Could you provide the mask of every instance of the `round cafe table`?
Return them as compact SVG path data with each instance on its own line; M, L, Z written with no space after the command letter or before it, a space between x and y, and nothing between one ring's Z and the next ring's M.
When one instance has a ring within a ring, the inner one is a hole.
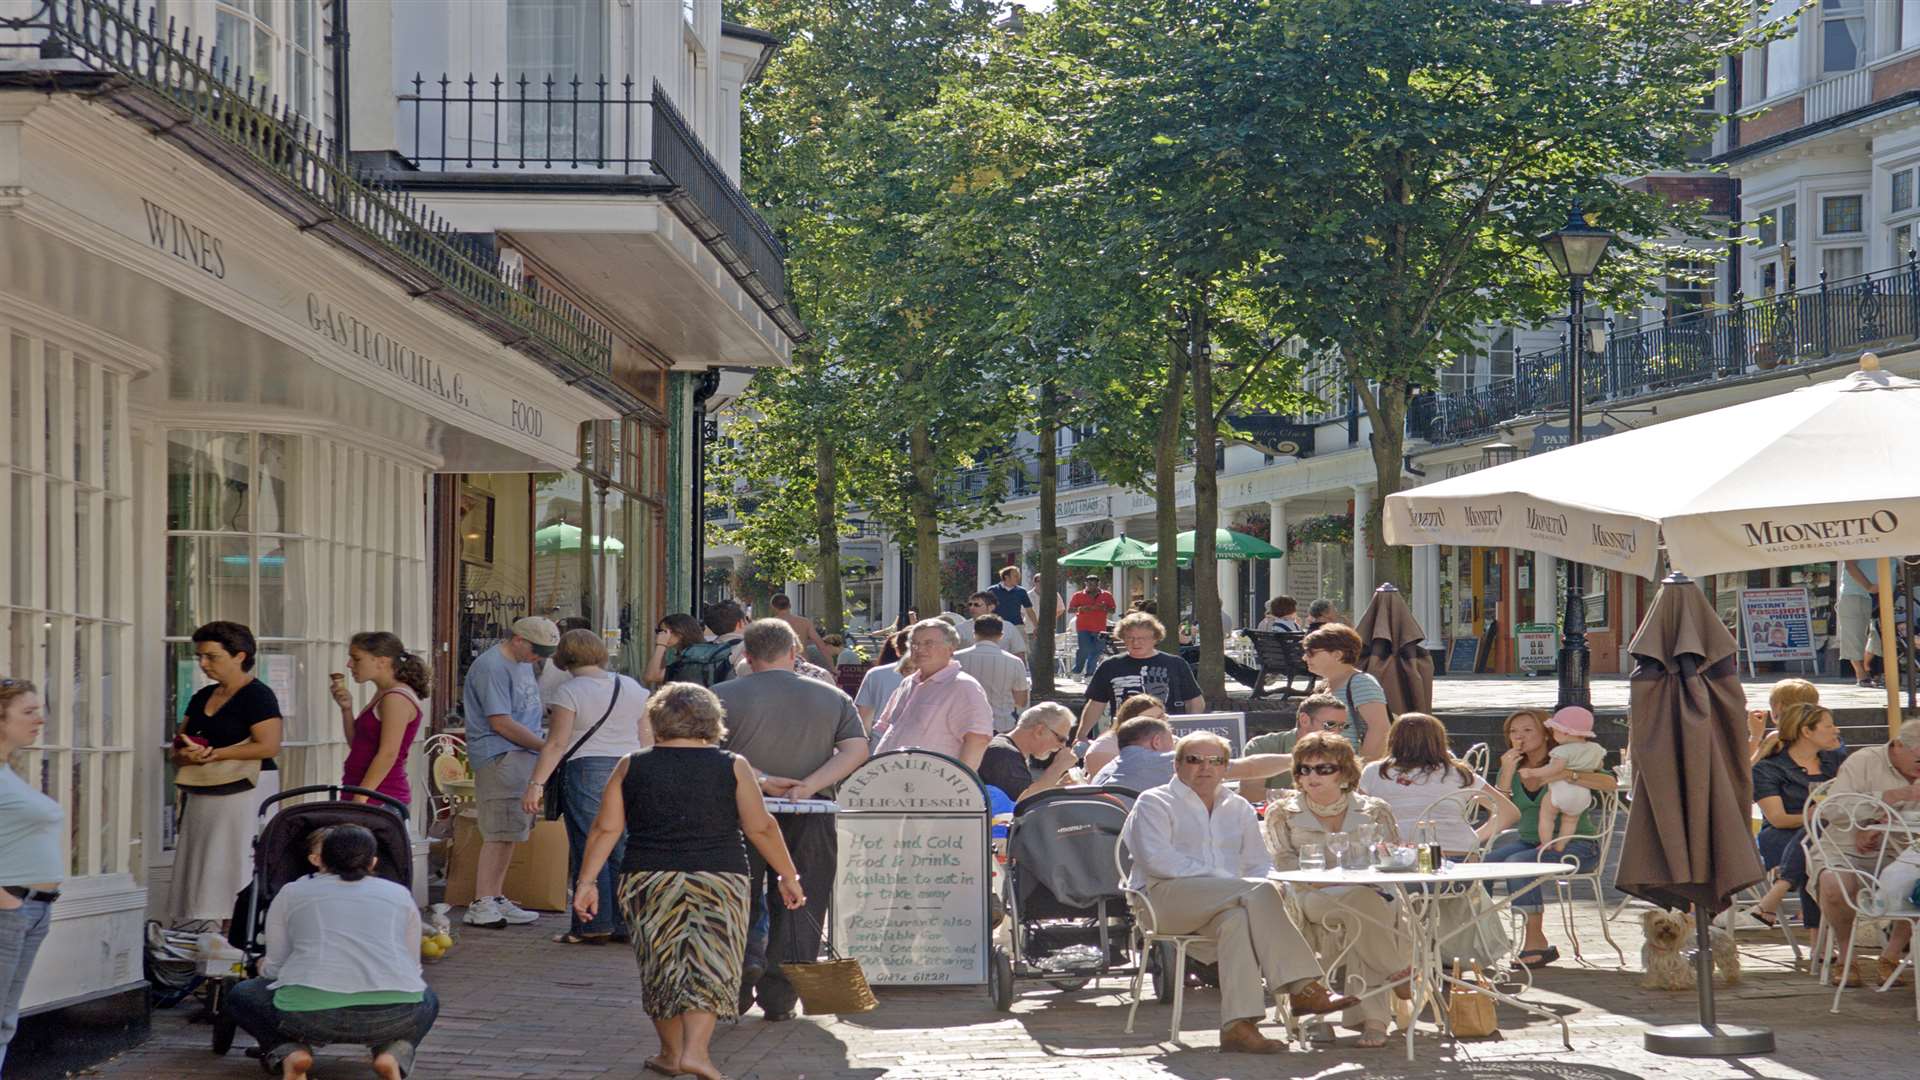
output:
M1461 895L1470 885L1506 881L1515 883L1506 897L1489 897L1491 913L1505 912L1514 899L1552 879L1572 873L1577 867L1566 862L1540 863L1451 863L1434 872L1398 872L1371 868L1270 871L1270 880L1298 887L1357 886L1380 890L1392 896L1409 929L1413 954L1407 977L1363 989L1356 995L1363 998L1392 993L1395 987L1412 981L1427 1000L1416 1002L1415 1021L1406 1027L1407 1060L1415 1059L1414 1029L1420 1011L1428 1002L1437 1005L1436 1013L1444 1034L1452 1035L1447 1025L1446 992L1450 984L1481 992L1521 1010L1556 1022L1562 1027L1563 1043L1571 1050L1570 1026L1563 1015L1486 986L1458 979L1445 968L1442 929L1438 924L1440 906L1433 900ZM1390 925L1377 927L1387 933L1403 933L1400 927ZM1468 928L1462 925L1446 936L1455 936ZM1327 968L1337 967L1338 956Z

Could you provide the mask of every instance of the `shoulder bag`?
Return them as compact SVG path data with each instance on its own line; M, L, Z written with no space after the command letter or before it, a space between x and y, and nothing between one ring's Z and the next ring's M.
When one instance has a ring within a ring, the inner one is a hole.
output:
M1360 739L1352 740L1356 752L1364 742L1367 723L1357 710L1351 689L1352 679L1365 672L1355 671L1342 686L1348 713L1350 727L1358 726L1362 733ZM1395 719L1390 702L1382 702L1388 714L1388 725L1389 731Z
M582 746L586 745L610 717L619 698L623 683L623 675L613 674L614 688L606 712L561 758L543 786L543 819L549 821L559 820L563 815L566 797L566 764Z

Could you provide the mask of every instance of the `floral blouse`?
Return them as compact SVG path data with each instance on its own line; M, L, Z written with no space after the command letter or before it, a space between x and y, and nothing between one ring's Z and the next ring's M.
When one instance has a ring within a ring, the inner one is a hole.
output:
M1269 803L1263 827L1267 846L1276 870L1299 870L1299 846L1306 843L1324 844L1330 832L1319 818L1306 808L1303 796L1296 789L1282 792ZM1391 809L1386 801L1350 791L1351 803L1342 827L1350 831L1365 823L1376 824L1385 838L1398 839L1397 825Z

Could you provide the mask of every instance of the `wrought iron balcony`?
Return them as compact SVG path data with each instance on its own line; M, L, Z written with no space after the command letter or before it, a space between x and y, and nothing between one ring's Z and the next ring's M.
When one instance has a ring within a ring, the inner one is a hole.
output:
M0 41L0 59L34 61L0 73L0 79L39 86L76 85L79 76L104 76L94 95L224 167L240 171L263 198L306 230L318 232L380 265L409 289L473 321L569 380L586 384L604 396L631 398L609 382L613 334L608 327L537 283L511 280L488 241L461 234L406 193L352 169L325 134L235 67L232 60L168 18L162 25L156 5L135 0L43 0L26 16L0 19L0 30L20 36Z
M588 83L576 78L566 81L467 77L460 81L444 74L432 82L416 74L412 93L399 95L401 155L414 169L436 172L531 174L544 177L660 179L666 183L659 193L721 259L744 288L798 340L806 334L786 304L785 250L771 229L704 146L660 84L654 81L650 97L641 97L631 76L614 85L603 77Z
M1816 286L1747 301L1736 294L1734 304L1675 317L1610 335L1603 353L1582 359L1583 402L1590 404L1622 401L1713 382L1762 374L1784 365L1813 363L1838 354L1891 342L1920 339L1920 261L1911 251L1906 264L1834 282L1822 275ZM1437 444L1458 443L1491 435L1509 420L1567 410L1570 401L1567 350L1562 347L1517 357L1514 377L1467 389L1419 395L1409 409L1409 435Z

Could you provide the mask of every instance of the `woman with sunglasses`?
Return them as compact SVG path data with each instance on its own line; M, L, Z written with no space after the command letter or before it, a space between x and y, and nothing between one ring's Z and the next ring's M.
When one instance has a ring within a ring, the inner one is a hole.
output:
M1362 770L1351 743L1336 733L1319 731L1301 736L1293 749L1294 788L1277 792L1264 817L1265 838L1276 870L1298 870L1302 845L1325 846L1333 833L1346 833L1357 851L1367 825L1382 839L1397 839L1396 820L1387 802L1354 792ZM1349 992L1372 990L1407 975L1408 942L1389 929L1398 925L1395 907L1377 892L1362 886L1303 888L1297 893L1307 939L1324 963L1340 962L1362 984ZM1377 995L1362 999L1344 1012L1343 1025L1360 1030L1359 1047L1376 1048L1386 1044L1390 1017L1387 1000ZM1401 998L1411 997L1410 983L1394 988ZM1341 957L1350 939L1354 946Z
M1358 753L1367 762L1377 761L1386 754L1389 729L1392 722L1384 689L1375 677L1358 669L1357 663L1364 644L1356 630L1335 622L1312 631L1302 640L1303 660L1309 671L1324 683L1321 691L1334 697L1346 706Z
M35 684L22 679L0 678L0 1072L4 1072L6 1050L16 1029L23 992L31 968L50 927L51 909L66 871L60 848L64 819L60 805L36 789L6 764L9 757L38 741L46 720Z

